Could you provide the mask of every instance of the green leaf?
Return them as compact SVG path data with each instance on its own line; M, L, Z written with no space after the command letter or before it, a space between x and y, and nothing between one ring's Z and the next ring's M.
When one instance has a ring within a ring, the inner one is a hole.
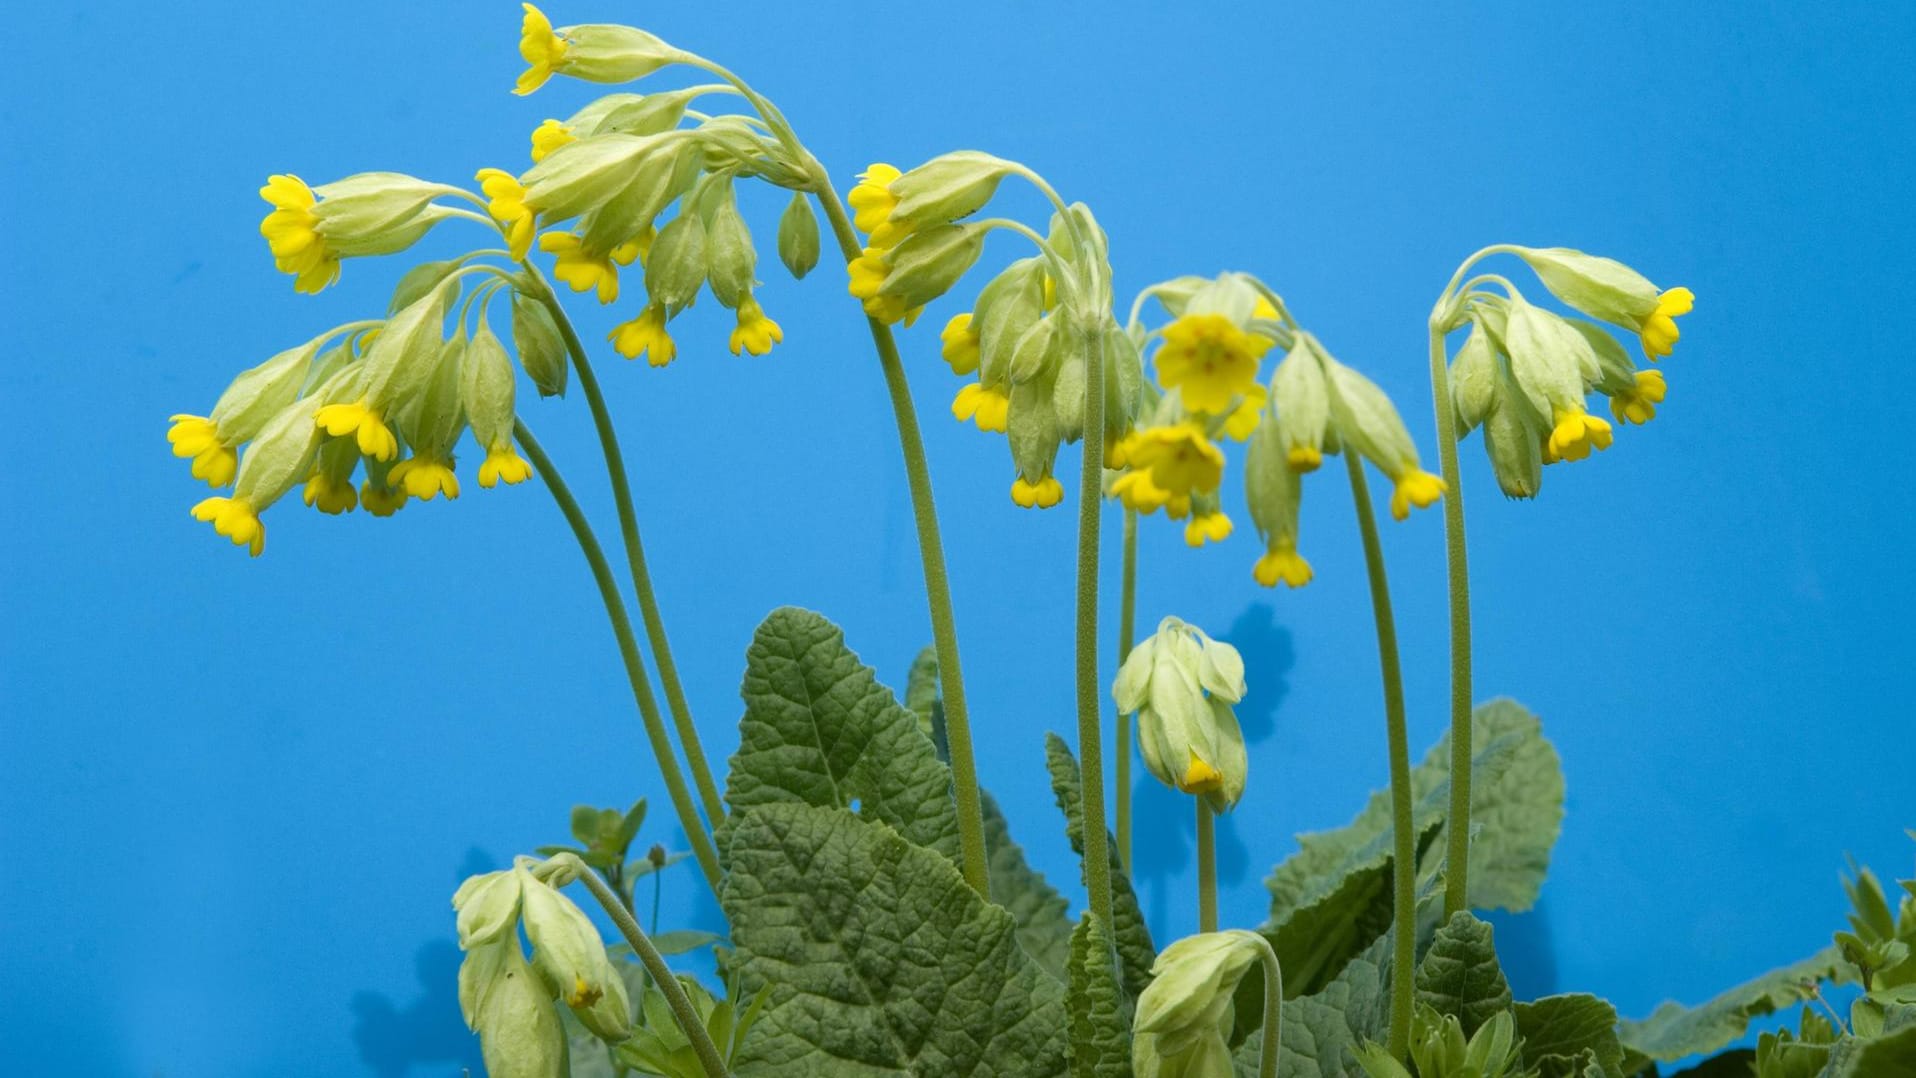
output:
M728 866L720 901L734 930L740 973L748 991L769 985L769 1001L739 1047L738 1076L812 1074L865 1076L965 1074L983 1078L1050 1077L1065 1071L1065 990L1021 950L1010 914L976 897L947 857L908 842L891 828L832 809L793 804L769 804L739 813L727 844Z
M1043 874L1030 866L1021 847L1012 839L1006 819L990 794L982 793L984 835L988 859L990 900L1008 910L1017 922L1017 939L1026 952L1046 970L1063 981L1072 943L1073 927L1068 915L1068 901L1051 886Z
M1689 1056L1715 1052L1742 1036L1752 1019L1811 998L1818 981L1840 981L1847 979L1834 946L1795 963L1728 990L1696 1008L1686 1008L1673 1001L1664 1002L1642 1021L1624 1020L1620 1025L1620 1039L1626 1047L1658 1061L1668 1062Z
M918 718L921 730L937 746L941 760L947 758L943 708L937 660L935 648L928 646L921 651L914 661L909 672L904 703Z
M1149 983L1156 952L1135 894L1118 858L1115 838L1109 838L1107 842L1113 897L1114 938L1126 994L1135 1000ZM1047 763L1056 802L1066 818L1068 840L1082 862L1084 851L1084 829L1079 765L1067 744L1056 733L1048 733L1046 743Z
M1391 916L1392 824L1388 790L1379 790L1352 823L1340 829L1299 836L1300 851L1276 867L1266 882L1272 898L1270 917L1261 929L1285 964L1287 994L1307 994L1327 983L1350 957L1365 948L1388 926ZM1555 750L1543 739L1538 721L1513 702L1499 699L1479 708L1473 718L1473 827L1478 831L1472 843L1470 893L1473 905L1521 910L1535 903L1562 817L1563 780ZM1448 736L1444 737L1412 772L1413 816L1418 833L1419 879L1434 871L1441 861L1443 823L1448 811Z
M1350 962L1321 992L1284 1001L1281 1013L1278 1073L1287 1078L1366 1078L1354 1052L1365 1041L1383 1042L1388 1034L1390 933L1386 933ZM1233 1055L1239 1075L1256 1075L1262 1037L1257 1032L1238 1030L1245 1037Z
M911 843L940 852L955 862L958 855L957 823L949 770L938 758L912 713L904 709L845 645L841 631L818 614L788 606L774 611L759 627L747 655L740 748L733 758L725 797L734 813L757 806L792 802L856 810L861 818L887 823Z
M1457 1016L1467 1037L1497 1013L1510 1009L1513 999L1496 957L1493 928L1467 911L1459 911L1439 928L1415 973L1415 999L1442 1014Z
M662 955L670 956L686 953L716 943L724 941L724 936L710 932L694 930L674 930L651 935L650 940Z
M584 846L590 847L596 844L599 838L600 810L593 806L581 804L573 807L570 814L570 831L574 838Z
M1581 1057L1588 1053L1605 1078L1623 1078L1623 1048L1616 1035L1617 1015L1611 1003L1589 994L1562 994L1515 1005L1515 1015L1525 1063L1546 1078L1559 1078L1583 1072Z
M1871 1040L1853 1040L1840 1045L1824 1075L1828 1078L1905 1078L1916 1073L1916 1024Z
M1087 910L1069 939L1069 963L1066 1005L1070 1020L1070 1073L1073 1078L1130 1078L1131 1073L1130 1009L1120 987L1109 936L1095 916Z

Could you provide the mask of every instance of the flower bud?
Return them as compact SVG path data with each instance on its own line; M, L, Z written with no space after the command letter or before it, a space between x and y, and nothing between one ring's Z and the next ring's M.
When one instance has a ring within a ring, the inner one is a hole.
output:
M1658 307L1659 291L1648 279L1620 262L1567 248L1520 248L1514 252L1528 264L1549 291L1570 306L1594 318L1639 332Z
M888 185L896 201L890 217L894 221L905 221L914 230L951 222L972 215L990 200L1000 183L1015 168L1010 162L978 151L958 151L942 155L904 173Z
M639 160L675 135L638 136L615 133L580 139L555 149L520 178L526 204L535 207L550 222L565 221L606 203L630 183Z
M435 198L460 193L458 188L425 181L395 172L360 173L312 189L318 200L312 210L318 220L317 230L329 248L343 257L390 254L409 247L449 212L431 204Z
M777 236L777 248L780 259L795 279L801 279L815 267L820 257L820 239L819 226L807 195L801 192L794 194L780 218Z
M1535 417L1528 401L1506 378L1501 385L1496 402L1483 425L1485 449L1500 488L1506 496L1514 498L1533 498L1540 491L1542 459L1541 448L1547 431L1541 419Z
M1270 955L1270 945L1258 934L1240 929L1189 936L1172 944L1159 954L1153 966L1153 980L1139 997L1134 1023L1134 1068L1141 1074L1155 1074L1163 1078L1210 1078L1233 1073L1228 1043L1234 1026L1233 995L1252 966Z
M1234 648L1173 617L1166 617L1153 636L1131 649L1112 687L1119 710L1138 714L1138 743L1147 766L1157 778L1180 791L1204 796L1216 811L1229 811L1242 795L1249 763L1241 732L1230 705L1240 699L1245 691L1242 660Z
M520 364L534 384L541 397L562 396L566 389L569 371L567 350L559 328L545 304L515 291L513 298L513 337Z
M523 957L515 934L470 949L460 969L460 1003L469 1028L479 1034L486 1073L493 1078L562 1078L569 1073L567 1037L549 991Z
M461 884L452 899L461 949L470 951L476 946L490 942L516 929L521 905L521 879L518 873L507 869L471 876ZM518 944L514 934L512 943Z
M755 283L756 253L748 226L737 208L732 184L726 183L722 187L706 227L706 254L707 278L714 296L727 308L735 309L750 298Z
M1047 374L1014 384L1011 388L1006 432L1013 461L1019 473L1019 480L1013 489L1014 501L1025 507L1049 508L1062 500L1062 486L1052 475L1057 451L1062 438L1061 424L1054 406L1056 374L1054 370Z
M440 345L437 362L418 396L401 409L398 416L401 432L418 456L444 461L450 457L451 451L465 425L463 402L464 362L468 344L463 325L458 332Z
M645 286L652 302L664 306L671 316L692 304L707 278L707 230L705 222L699 214L683 208L660 232L645 263Z
M1494 405L1499 373L1499 360L1489 334L1481 324L1473 325L1468 337L1451 362L1449 373L1449 387L1459 427L1456 435L1461 438L1485 420Z
M555 33L565 41L564 57L557 70L566 75L590 82L617 83L636 81L667 65L680 61L687 55L651 34L630 26L610 24L583 24L559 28Z
M1246 448L1246 498L1251 517L1268 548L1254 568L1254 576L1262 586L1272 587L1281 580L1293 588L1302 586L1312 578L1311 565L1297 553L1298 510L1301 498L1300 475L1290 461L1285 445L1290 440L1283 430L1284 421L1281 415L1261 423L1251 435Z
M630 1035L630 1006L624 984L608 957L602 939L588 917L562 893L525 875L523 891L523 922L533 949L533 964L539 973L588 1029L602 1038L617 1041Z

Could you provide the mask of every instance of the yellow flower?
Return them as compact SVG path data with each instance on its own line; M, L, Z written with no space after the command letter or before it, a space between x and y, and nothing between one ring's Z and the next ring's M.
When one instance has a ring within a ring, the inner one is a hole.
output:
M176 457L193 459L192 474L215 488L222 487L231 482L237 468L237 456L233 449L222 442L216 425L210 418L182 414L171 416L172 425L167 434Z
M459 484L449 462L427 457L413 456L394 465L388 476L388 483L402 490L410 497L430 501L442 492L450 499L459 497Z
M1164 342L1154 359L1161 382L1168 388L1180 389L1185 406L1195 411L1218 414L1230 408L1234 397L1250 393L1256 386L1258 362L1272 344L1269 339L1246 332L1220 313L1185 314L1163 329Z
M607 338L613 342L616 351L628 359L635 359L641 355L646 355L650 366L661 367L668 365L676 356L676 345L666 329L666 312L663 306L655 303L647 306L638 317L615 326Z
M739 306L736 313L736 325L729 338L729 347L732 354L736 356L744 352L758 357L769 353L775 342L782 342L783 336L782 330L778 323L767 317L756 300L748 297Z
M1224 434L1235 441L1243 441L1249 438L1260 422L1269 395L1263 385L1253 384L1226 419L1224 425Z
M360 485L360 500L363 507L372 515L382 518L391 516L401 508L407 500L407 493L402 489L391 486L383 482L377 482L369 477Z
M1113 482L1110 493L1126 507L1140 513L1149 514L1165 506L1170 501L1170 494L1151 482L1149 473L1145 471L1127 471Z
M249 547L251 556L257 557L262 553L265 540L265 530L252 504L246 498L232 497L208 497L194 506L191 513L195 520L212 523L217 533L230 539L236 545Z
M1198 756L1195 750L1187 750L1190 759L1186 769L1175 784L1181 792L1192 794L1201 794L1223 789L1223 775L1219 770Z
M954 374L962 375L970 374L978 368L980 360L980 335L972 328L973 316L969 311L952 317L941 332L941 357L947 362Z
M397 438L385 423L382 414L370 407L367 401L363 399L349 404L331 404L319 408L315 415L315 423L330 435L337 437L355 433L360 452L379 461L389 461L398 455Z
M1298 445L1288 450L1286 454L1287 465L1292 472L1298 474L1306 474L1314 471L1322 465L1322 453L1320 449L1306 445Z
M875 163L859 176L859 181L846 197L853 211L855 228L869 235L868 247L875 249L886 249L894 246L911 231L908 223L891 221L891 215L899 202L888 186L901 175L899 170L889 164Z
M548 18L532 3L524 3L520 47L520 54L530 67L517 78L514 93L523 96L531 93L543 85L561 64L567 50L567 42L555 34Z
M1063 496L1063 489L1059 481L1054 477L1047 476L1034 485L1021 477L1015 480L1011 488L1011 496L1014 503L1024 508L1050 508L1059 504Z
M1663 373L1658 370L1637 370L1634 377L1635 385L1633 390L1620 392L1613 396L1610 407L1613 414L1619 422L1645 424L1656 415L1656 405L1664 400L1667 389Z
M602 304L614 302L618 295L618 265L630 265L639 256L639 244L636 239L620 245L603 254L585 246L580 235L568 232L550 232L538 238L541 250L554 255L557 260L552 274L577 293L596 288L597 297Z
M525 481L533 474L530 464L519 456L510 441L501 440L489 446L487 454L479 469L478 480L480 487L490 489L500 482L512 485Z
M1126 454L1132 468L1149 472L1152 483L1175 496L1187 496L1194 490L1208 492L1218 489L1224 464L1224 454L1206 435L1201 425L1195 421L1142 429L1129 439Z
M1410 507L1425 508L1433 504L1447 492L1447 485L1438 476L1412 467L1397 476L1390 502L1390 512L1394 519L1401 521L1408 519Z
M1291 588L1301 587L1312 579L1313 571L1309 563L1297 553L1294 539L1287 537L1276 538L1265 555L1258 559L1254 567L1254 576L1258 583L1265 587L1274 587L1280 580Z
M1555 417L1555 424L1548 437L1546 448L1548 456L1563 460L1577 461L1587 458L1593 449L1606 450L1613 442L1612 428L1609 423L1578 408L1574 410L1559 410Z
M548 118L531 133L531 161L538 163L555 150L575 140L575 136L570 128L557 119Z
M314 210L317 200L311 189L295 175L270 175L267 185L260 189L260 196L275 208L261 221L260 232L267 241L278 270L295 276L295 290L304 293L318 293L337 279L340 271L340 256L329 248L319 230L319 219Z
M1691 312L1694 304L1694 294L1689 288L1677 287L1661 292L1655 311L1645 320L1640 330L1640 337L1646 355L1654 361L1671 354L1680 334L1674 318Z
M1185 527L1184 537L1187 544L1192 547L1202 547L1207 542L1221 542L1233 532L1233 525L1230 519L1219 510L1206 513L1193 515Z
M358 501L354 486L349 477L343 480L327 474L322 467L314 471L305 482L302 497L305 504L330 515L337 515L353 511Z
M536 229L536 209L526 201L526 190L516 176L496 168L483 168L474 177L480 182L482 192L488 199L488 211L506 235L511 256L515 261L524 259L529 252Z
M986 387L978 383L971 383L961 388L952 403L953 416L960 422L974 421L981 432L1006 432L1008 422L1009 398L1001 388Z

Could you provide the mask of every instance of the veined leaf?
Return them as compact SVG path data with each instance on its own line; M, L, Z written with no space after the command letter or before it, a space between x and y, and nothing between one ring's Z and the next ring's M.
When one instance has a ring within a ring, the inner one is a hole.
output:
M759 627L749 651L741 694L747 707L740 726L741 744L731 763L725 798L734 813L757 806L792 802L856 810L861 818L886 823L913 844L936 850L955 862L958 855L957 823L949 773L915 719L845 645L841 631L817 613L788 607L773 611Z
M1780 968L1729 990L1692 1009L1671 1001L1663 1003L1642 1021L1622 1021L1619 1032L1622 1045L1654 1060L1666 1062L1694 1055L1715 1052L1743 1035L1751 1019L1812 998L1817 981L1841 981L1848 977L1834 946L1792 965Z
M1460 911L1439 927L1434 939L1418 965L1415 976L1415 999L1443 1014L1457 1016L1467 1037L1498 1013L1511 1009L1512 997L1495 952L1493 928L1467 911Z
M1072 1078L1131 1078L1131 1008L1118 983L1110 937L1096 917L1087 910L1069 939L1069 966L1066 1002L1070 1020L1069 1054Z
M1281 1016L1278 1072L1286 1078L1366 1078L1353 1053L1365 1040L1383 1042L1388 1034L1390 933L1386 933L1355 958L1320 992L1284 1001ZM1240 1078L1256 1076L1262 1037L1258 1032L1240 1029L1234 1035L1245 1038L1234 1052L1234 1062Z
M1107 848L1113 896L1114 937L1126 994L1135 999L1149 983L1156 952L1135 894L1118 858L1116 842L1108 834ZM1066 817L1068 840L1082 861L1085 847L1082 805L1083 800L1079 766L1068 745L1054 732L1046 740L1047 763L1057 804Z
M977 898L947 857L912 844L884 824L857 819L839 809L772 803L744 811L735 819L721 901L733 929L745 989L769 988L768 1003L740 1046L736 1070L741 1078L757 1075L936 1076L962 1074L986 1078L1051 1078L1066 1071L1064 988L1019 948L1010 914Z
M1587 994L1561 994L1515 1005L1516 1028L1523 1038L1523 1061L1544 1078L1564 1078L1585 1073L1584 1058L1592 1059L1604 1078L1623 1078L1623 1049L1616 1034L1617 1014L1611 1003Z

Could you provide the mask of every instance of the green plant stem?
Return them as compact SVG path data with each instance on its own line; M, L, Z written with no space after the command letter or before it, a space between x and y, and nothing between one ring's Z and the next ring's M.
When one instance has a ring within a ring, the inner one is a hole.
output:
M1115 778L1115 830L1120 865L1128 875L1131 870L1131 839L1132 833L1130 720L1119 708L1115 711L1114 732ZM1127 507L1124 511L1123 547L1120 600L1118 661L1119 667L1127 659L1135 643L1135 609L1137 542L1137 512Z
M594 895L629 944L661 991L708 1078L728 1078L728 1072L722 1057L691 1002L656 948L631 914L603 882L589 871L583 871L578 877Z
M1280 1051L1281 1025L1282 979L1281 966L1271 945L1259 935L1262 945L1262 963L1265 975L1264 1012L1259 1070L1260 1078L1276 1078Z
M1196 797L1196 834L1199 922L1199 931L1205 933L1216 932L1218 928L1215 829L1215 814L1208 802L1202 797Z
M628 675L628 680L652 750L679 819L707 881L716 894L721 876L715 850L679 767L645 673L627 611L611 569L592 527L555 465L523 421L515 421L515 435L572 528L597 584Z
M1407 724L1398 645L1386 569L1374 511L1360 457L1347 451L1346 460L1369 579L1386 714L1393 835L1393 923L1396 927L1393 947L1388 1051L1401 1062L1407 1055L1411 1021L1415 935L1415 896L1416 858Z
M989 897L989 886L980 794L946 566L923 441L897 344L889 325L867 318L891 401L913 505L939 675L960 836L961 865L965 879L979 895ZM822 167L814 168L815 194L848 263L862 252L852 223Z
M1447 916L1469 908L1467 888L1472 750L1472 671L1469 596L1463 499L1457 449L1456 418L1448 383L1446 346L1441 328L1433 323L1430 332L1431 383L1435 407L1441 472L1448 491L1443 499L1447 555L1451 657L1450 798L1446 825L1445 910Z
M538 269L529 262L523 264L542 293L539 297L552 314L568 350L589 407L606 462L635 596L675 729L709 821L714 825L724 817L724 807L686 699L645 559L630 484L614 424L600 386L581 341L552 288Z
M1106 827L1101 734L1103 688L1098 665L1098 602L1105 396L1102 343L1096 329L1082 329L1085 370L1081 480L1080 484L1076 619L1076 682L1085 872L1090 910L1106 925L1114 924L1110 857Z

